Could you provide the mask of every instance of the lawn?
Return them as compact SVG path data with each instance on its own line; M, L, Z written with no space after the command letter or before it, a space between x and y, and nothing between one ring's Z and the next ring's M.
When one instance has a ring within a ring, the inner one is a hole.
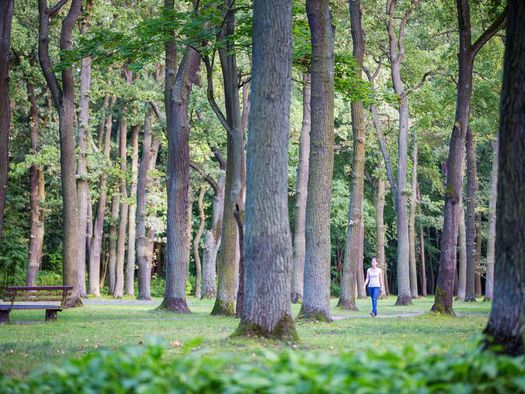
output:
M490 303L455 303L456 317L443 317L428 313L433 301L431 297L415 300L413 305L402 307L394 307L395 297L379 301L380 316L375 319L368 316L370 301L358 300L359 312L343 311L335 307L336 300L332 300L332 314L336 320L331 323L309 322L297 322L297 328L300 338L299 343L283 343L265 340L229 338L239 323L237 319L209 316L213 301L188 299L192 314L180 315L154 310L161 300L146 304L123 300L119 302L110 300L89 300L84 307L62 311L56 323L43 323L43 311L12 311L11 316L12 324L0 326L0 368L9 375L23 376L49 362L55 364L97 348L114 348L130 344L141 344L150 336L162 337L170 346L169 354L180 354L182 345L196 337L201 337L203 341L199 348L212 353L229 352L250 354L262 347L268 347L278 351L285 348L320 350L331 352L354 351L372 347L383 349L402 346L406 344L424 345L443 350L453 348L459 351L468 348L471 339L480 334L486 324ZM293 305L294 314L298 314L299 306Z

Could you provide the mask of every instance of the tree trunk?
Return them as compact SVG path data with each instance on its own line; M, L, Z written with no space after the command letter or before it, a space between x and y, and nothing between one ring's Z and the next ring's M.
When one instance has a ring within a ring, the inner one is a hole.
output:
M195 298L200 299L202 292L202 279L201 260L199 252L199 244L203 233L205 222L205 217L204 208L203 204L204 196L206 190L204 186L201 186L198 199L199 217L199 226L193 242L193 249L195 261L196 270L195 291Z
M417 277L416 250L416 235L415 220L418 203L417 198L417 193L418 183L417 179L418 153L418 147L414 139L413 154L413 160L411 186L410 210L409 219L409 263L411 298L418 298L419 296Z
M293 320L290 301L292 260L291 237L288 220L288 159L289 115L291 96L291 43L292 1L274 0L253 0L253 56L251 104L247 150L245 249L245 259L246 290L240 325L237 330L237 335L289 338L297 338Z
M496 209L497 199L498 169L499 151L498 134L493 143L493 147L494 151L491 177L488 214L488 227L487 250L486 273L485 292L484 301L492 301L494 289L494 267L495 251L496 229Z
M199 52L188 46L184 55L172 86L166 86L172 92L166 98L166 111L168 146L167 182L168 196L167 233L167 256L166 289L163 301L159 308L175 312L185 313L190 312L186 302L186 283L188 271L189 256L188 205L189 171L189 136L190 128L188 112L189 99L199 66L200 60ZM165 83L170 83L167 77Z
M423 227L424 226L420 225L420 252L421 266L420 270L421 274L421 295L424 297L428 296L427 289L426 264L425 257L425 241L424 236Z
M467 272L466 274L467 266L467 257L466 238L465 215L464 207L463 202L463 198L464 197L460 196L459 210L458 231L459 262L458 269L458 273L457 300L465 301L466 288Z
M293 303L297 303L301 302L303 295L305 251L305 232L306 210L310 143L311 117L310 105L311 95L311 76L307 72L304 76L303 99L303 115L299 146L299 161L297 169L296 196L296 207L295 228L293 242L294 247L292 277L292 288L291 299Z
M466 229L466 249L467 253L466 266L466 285L465 302L475 302L475 269L476 265L475 261L476 247L476 193L478 189L477 174L476 151L474 136L472 130L468 126L466 137L467 173L467 184L466 201L467 209L465 225Z
M14 11L14 0L4 0L0 2L0 243L2 238L7 187L8 173L8 149L9 135L11 124L11 113L9 91L9 65L11 49L11 34L12 18Z
M127 120L124 115L121 115L119 136L120 172L119 186L120 204L120 211L118 229L117 248L115 272L115 285L113 295L116 298L122 298L124 291L124 267L126 251L127 225L128 218L127 185L126 179L127 157Z
M37 273L41 266L44 234L44 212L40 205L45 199L45 186L43 169L40 165L33 164L30 168L29 172L30 184L30 209L31 213L30 222L30 233L29 246L28 267L26 275L26 286L35 286ZM40 147L39 137L40 127L40 120L34 87L28 78L26 80L28 93L28 97L30 104L30 117L29 115L30 127L31 153L39 152Z
M111 211L111 217L109 229L109 256L108 267L109 289L109 294L113 295L115 294L117 261L118 247L117 248L118 234L119 208L120 208L120 195L116 191L112 198Z
M505 20L505 12L501 14L487 30L472 44L470 15L469 0L457 0L459 36L459 51L458 55L459 63L456 103L456 109L455 120L449 145L449 154L447 164L448 173L445 198L443 234L441 240L439 269L436 287L434 304L431 309L436 312L454 315L453 306L453 296L456 260L456 247L460 196L462 192L463 180L461 168L463 160L463 151L465 143L465 136L467 131L472 89L472 75L474 58L479 50L501 27Z
M334 29L332 25L328 0L319 1L307 0L306 8L310 29L312 45L311 77L312 85L311 108L310 163L307 197L306 220L306 244L303 303L300 313L300 317L319 320L331 321L330 310L330 259L331 255L330 232L330 216L333 164L334 126L333 122L334 110Z
M104 228L104 222L107 203L108 186L107 183L107 173L103 171L100 178L100 183L99 187L100 193L96 215L94 222L93 235L90 248L89 271L89 293L100 297L100 282L101 284L100 271L103 238ZM104 157L106 165L110 163L112 120L112 112L108 112L110 113L105 117L103 131L104 129L103 146ZM115 104L116 99L114 95L109 102L108 96L108 107L112 109Z
M62 85L60 89L49 55L49 26L50 20L66 2L62 2L57 10L47 8L47 0L39 0L39 58L42 70L52 96L59 115L60 149L61 179L63 206L63 227L64 231L63 244L63 284L73 286L73 290L67 302L67 306L77 306L82 305L78 284L78 253L77 249L79 240L78 227L78 202L75 176L76 171L74 127L75 110L74 103L74 81L72 67L65 67L61 72ZM63 21L60 36L60 49L64 52L72 49L72 31L81 10L82 0L72 0L70 9Z
M135 266L136 264L136 232L137 190L138 173L139 139L140 126L137 125L132 126L131 143L131 170L130 193L131 204L129 205L128 216L128 239L127 262L126 270L125 293L127 295L134 295Z
M233 37L235 25L235 16L232 8L235 0L225 0L224 5L229 9L227 13L224 27L225 47L219 49L219 54L223 78L225 106L226 110L227 150L227 157L226 180L221 245L217 259L218 279L218 285L216 301L211 315L220 315L233 316L235 312L234 307L237 294L239 266L238 228L234 213L236 209L244 210L243 196L244 148L244 137L242 129L242 120L239 97L238 74Z
M78 124L78 148L77 175L76 179L78 199L78 224L79 228L78 251L78 273L79 291L81 297L87 297L86 284L86 262L88 239L87 241L88 223L89 197L88 168L88 147L90 139L89 118L89 110L91 79L91 66L92 60L90 56L81 58L80 83L80 90ZM91 19L91 13L93 6L92 0L87 0L85 9L80 25L80 34L85 35L89 31Z
M487 343L501 346L498 351L511 355L524 354L524 342L523 329L525 310L525 259L525 202L523 195L525 184L525 27L525 5L524 1L508 0L508 21L506 25L506 44L501 101L500 126L499 134L500 141L496 234L496 247L494 299L488 323L485 332Z
M388 296L389 294L387 275L387 267L385 253L385 237L386 227L384 223L385 190L385 182L380 176L377 180L376 203L376 236L377 240L376 251L376 257L383 272L381 279L382 280L381 287L382 296Z
M475 260L475 297L481 297L482 293L481 274L482 276L481 259L481 255L482 239L483 239L481 227L481 216L479 212L476 215L476 237Z
M240 209L237 209L234 213L238 228L239 244L239 284L237 293L236 306L236 317L239 318L242 316L244 307L245 285L245 270L244 247L244 226L242 217Z
M147 300L151 300L150 288L151 268L148 264L147 242L146 209L147 203L146 199L149 182L148 170L155 165L150 163L153 161L152 154L152 130L151 125L152 109L146 115L144 125L144 131L142 155L137 182L137 187L136 232L136 253L138 268L138 286L139 288L138 299Z
M391 72L392 81L395 93L399 96L399 109L398 157L397 174L397 182L394 191L395 195L397 241L397 297L396 305L407 305L412 303L411 298L409 260L409 247L406 180L407 176L408 146L408 126L409 116L408 99L405 93L401 75L401 67L404 56L404 31L407 22L419 1L414 1L406 13L400 25L397 37L394 28L394 14L396 2L392 0L388 0L386 9L388 17L387 30L389 35Z
M216 294L216 259L219 248L221 244L222 222L224 203L225 176L221 175L217 183L218 187L214 193L212 207L212 218L211 229L206 231L205 238L205 244L203 254L203 271L202 294L202 298L215 298Z

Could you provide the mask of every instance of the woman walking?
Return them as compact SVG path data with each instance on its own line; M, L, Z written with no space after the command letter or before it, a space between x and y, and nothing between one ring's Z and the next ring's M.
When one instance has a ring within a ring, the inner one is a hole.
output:
M369 292L372 302L372 310L369 314L373 317L377 317L377 301L379 297L381 289L381 280L382 270L378 267L378 263L376 257L374 256L371 261L372 267L368 268L366 278L364 284L365 290L368 283Z

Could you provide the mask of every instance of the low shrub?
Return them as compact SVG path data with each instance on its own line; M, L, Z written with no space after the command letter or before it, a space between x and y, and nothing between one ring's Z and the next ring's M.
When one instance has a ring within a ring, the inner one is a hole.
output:
M439 352L408 346L400 350L377 351L373 350L335 355L326 353L288 350L278 354L270 351L263 351L257 356L244 356L228 354L210 356L200 351L189 352L189 348L199 343L194 343L183 350L183 355L173 358L165 357L165 347L155 343L144 346L127 347L116 351L99 350L70 361L59 367L50 366L23 379L18 379L0 375L0 391L7 394L32 393L280 393L519 393L525 393L525 357L513 358L494 354L475 347L464 353Z

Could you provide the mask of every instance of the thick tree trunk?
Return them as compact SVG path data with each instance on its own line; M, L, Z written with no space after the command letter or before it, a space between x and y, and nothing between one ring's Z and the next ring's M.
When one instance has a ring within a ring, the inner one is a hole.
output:
M506 27L506 44L502 92L501 97L499 170L496 233L496 248L494 300L488 324L485 330L488 344L501 345L499 351L512 355L524 354L524 338L523 327L525 316L525 235L525 200L522 195L525 185L525 27L525 2L517 0L508 0L508 21Z
M459 210L458 231L458 242L459 254L458 275L457 295L456 299L459 300L464 301L466 292L467 259L466 236L465 217L465 213L463 203L463 198L464 197L460 196Z
M130 192L130 198L132 202L129 206L128 215L128 239L127 262L126 270L125 293L127 295L134 295L135 266L136 264L136 236L137 186L138 176L139 136L140 126L137 125L132 126L131 139L131 169Z
M312 83L311 110L310 160L306 217L306 244L303 303L300 313L301 318L331 321L330 310L330 260L331 256L330 223L330 208L332 187L334 131L333 127L334 105L334 29L332 25L328 1L324 0L319 1L307 0L306 8L310 29L312 45L311 78Z
M217 183L217 189L214 193L212 207L212 218L211 229L206 231L205 238L205 244L203 254L203 267L202 298L215 298L216 294L216 259L219 248L221 244L222 222L224 203L225 181L225 176L222 174Z
M11 49L11 34L12 18L14 11L14 0L4 0L0 2L0 243L2 239L4 216L4 211L6 199L8 172L8 149L9 135L11 124L11 113L9 91L9 65Z
M61 179L63 206L63 227L64 231L63 246L63 284L73 286L73 290L67 302L67 306L77 306L82 305L78 284L78 253L77 249L79 237L78 230L78 202L75 176L76 171L74 127L75 122L74 91L74 81L72 67L65 67L61 72L62 85L60 89L49 55L49 26L50 20L58 10L48 9L46 0L39 0L39 58L42 70L49 88L59 115L60 147ZM82 0L72 0L70 9L67 15L63 20L60 36L60 47L62 51L72 50L72 31L81 10Z
M408 124L409 116L408 99L405 93L401 75L401 67L404 56L404 30L409 18L419 1L413 2L400 24L398 37L394 30L394 14L396 2L392 0L388 0L386 9L388 17L387 30L389 35L390 51L391 77L395 93L399 96L399 122L397 178L396 187L392 189L395 193L396 222L397 236L397 297L396 305L406 305L412 303L410 286L409 253L408 218L407 213L407 192L406 188L408 152Z
M236 209L244 210L243 194L244 150L244 136L242 128L242 119L240 107L238 79L238 73L233 38L235 23L235 17L234 12L231 8L235 0L225 0L224 4L229 10L226 17L224 29L224 36L226 40L226 44L224 48L219 49L219 54L223 78L225 100L227 131L227 157L226 180L221 245L217 259L218 279L218 285L216 301L211 315L222 315L231 316L235 314L234 307L237 295L239 264L238 226L234 214Z
M424 226L420 225L420 254L421 266L420 270L421 276L421 294L424 298L428 295L427 290L427 279L426 272L425 249L425 243L423 227Z
M303 100L303 114L301 131L299 145L299 161L297 169L296 196L296 212L293 242L294 247L292 277L292 288L291 299L293 303L297 303L301 302L303 295L304 273L305 249L305 232L306 210L310 143L311 117L310 105L311 95L311 77L308 73L304 75Z
M41 266L44 235L44 212L40 205L45 199L45 186L43 169L39 165L33 164L30 168L29 172L30 184L30 232L29 247L28 266L26 274L26 286L35 286L37 273ZM40 147L39 137L40 127L40 121L34 88L28 79L26 80L30 107L30 117L29 115L30 127L31 153L39 152Z
M497 199L498 169L499 151L498 134L493 143L494 152L491 176L488 215L488 226L487 249L486 272L486 276L484 301L492 301L494 289L494 268L495 252L496 230L496 211Z
M160 308L175 312L185 313L190 312L186 302L186 283L188 271L189 256L188 205L189 171L189 136L190 128L188 112L189 99L199 66L200 57L197 51L188 46L184 55L172 86L167 88L172 92L167 98L166 108L168 147L167 183L168 195L167 232L167 256L166 289L163 301ZM167 77L166 83L170 82Z
M470 15L469 0L457 0L459 36L459 51L458 55L459 63L455 120L449 145L449 154L447 164L448 171L445 197L443 233L441 240L439 269L436 287L434 304L431 309L436 312L454 315L453 302L456 256L456 247L459 213L459 203L463 185L463 178L461 169L463 161L463 151L465 143L465 136L467 131L472 89L472 75L474 58L479 49L500 29L505 20L505 13L501 14L487 30L472 44Z
M466 266L466 285L465 302L476 302L475 289L475 280L476 264L475 260L476 250L476 236L477 232L476 219L476 193L478 189L477 174L476 149L473 132L468 126L466 136L467 175L467 183L466 200L467 210L465 223L466 231L466 249L467 253Z
M236 317L239 318L242 316L244 307L245 287L245 269L244 246L244 225L240 209L238 209L233 213L238 227L239 245L239 284L237 293L236 306Z
M247 151L246 201L245 266L246 284L243 310L237 334L249 336L253 335L280 338L297 338L293 321L290 301L292 260L291 237L288 220L288 159L289 115L291 96L291 41L292 1L274 0L253 0L253 56L251 102Z
M412 162L411 193L410 204L409 227L409 264L410 280L411 298L418 298L419 296L417 277L416 250L416 233L415 222L417 207L418 207L417 194L418 183L417 178L418 154L418 147L416 142L414 141Z
M104 222L107 203L108 186L107 173L103 171L100 178L100 183L99 187L100 193L93 230L93 236L91 242L89 264L89 293L100 297L100 271L102 248L104 229ZM103 124L103 146L104 158L106 163L110 162L112 124L112 111L105 118ZM108 96L108 107L112 109L115 104L116 99L114 95L109 102Z
M80 90L78 124L78 149L77 172L78 216L79 228L78 251L78 273L79 291L81 297L87 297L86 284L86 269L88 220L89 200L88 165L88 147L90 139L89 118L89 110L91 79L91 66L92 60L90 55L81 59L80 82ZM81 36L88 33L90 27L91 13L93 5L92 0L88 0L81 21L80 32Z
M388 296L389 292L387 276L387 267L385 253L385 237L386 227L384 223L385 189L385 182L380 176L377 180L376 200L375 204L376 208L376 237L377 241L376 250L376 257L383 272L381 279L382 280L381 287L381 296Z
M199 250L199 245L203 232L205 224L205 216L203 203L204 197L206 190L204 186L201 186L198 199L199 219L199 226L194 239L193 244L193 249L196 269L195 292L195 298L200 299L202 292L202 273L201 260Z

